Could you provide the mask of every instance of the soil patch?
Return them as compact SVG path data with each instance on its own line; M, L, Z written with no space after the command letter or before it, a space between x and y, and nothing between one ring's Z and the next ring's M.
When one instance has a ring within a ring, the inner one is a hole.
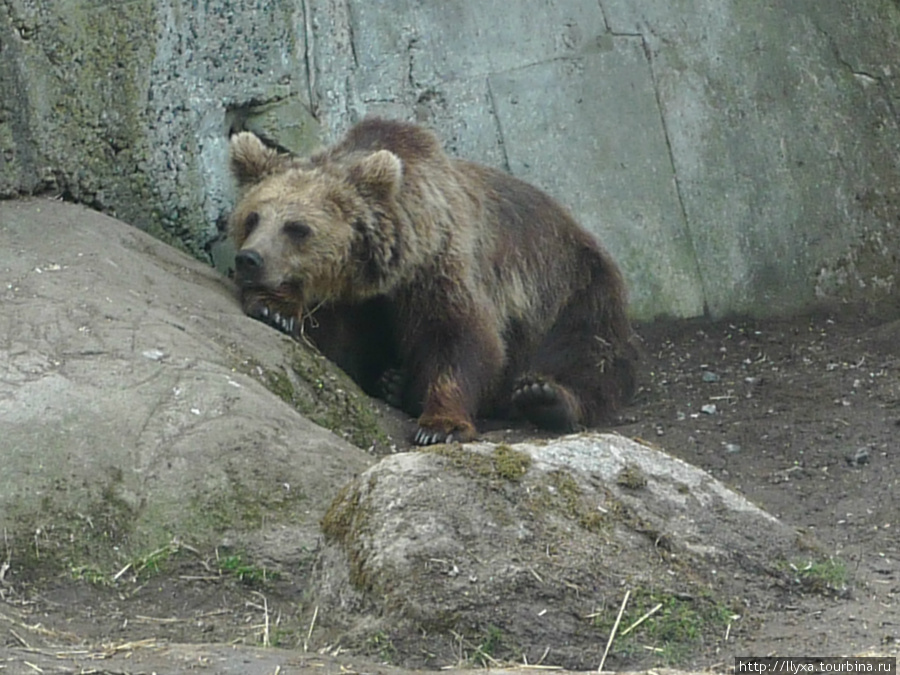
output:
M847 311L784 320L658 323L642 327L647 365L646 384L620 433L654 442L667 451L707 471L783 521L813 535L847 570L847 592L840 597L802 596L786 607L751 608L761 619L758 628L741 634L732 653L850 655L875 647L894 654L900 642L898 599L900 592L900 468L897 437L900 430L900 321L885 323L862 312Z

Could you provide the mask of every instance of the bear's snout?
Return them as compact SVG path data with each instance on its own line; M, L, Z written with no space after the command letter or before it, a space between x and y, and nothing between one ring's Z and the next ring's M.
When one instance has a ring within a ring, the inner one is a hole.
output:
M263 258L256 250L250 249L246 249L238 252L235 258L235 265L238 281L243 284L257 282L259 281L263 267Z

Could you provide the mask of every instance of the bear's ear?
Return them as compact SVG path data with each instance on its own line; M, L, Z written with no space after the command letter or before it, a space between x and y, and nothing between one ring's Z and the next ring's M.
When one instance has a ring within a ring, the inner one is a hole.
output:
M282 161L277 151L264 145L260 139L252 133L244 131L232 136L230 142L230 150L231 170L241 187L258 182L266 175L272 172Z
M401 159L393 153L383 149L368 155L353 166L350 171L351 178L356 186L372 196L383 198L394 197L399 190L402 182L403 165Z

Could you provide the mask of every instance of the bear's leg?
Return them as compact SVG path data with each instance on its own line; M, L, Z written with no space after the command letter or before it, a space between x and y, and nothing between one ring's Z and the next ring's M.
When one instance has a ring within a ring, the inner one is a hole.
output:
M496 384L504 362L504 350L499 336L488 319L472 312L455 321L441 321L420 329L409 343L413 347L408 358L403 359L408 378L407 396L412 400L407 409L419 408L421 412L414 440L417 445L473 440L476 435L474 419L482 400Z
M634 391L636 354L629 323L618 305L610 306L602 289L589 287L574 296L559 314L556 322L545 337L525 372L514 385L512 399L515 406L529 421L542 428L554 431L573 431L582 425L591 425L611 419L619 407L630 399Z
M418 445L429 445L437 443L464 442L472 440L477 436L473 420L473 406L469 401L470 397L459 373L449 369L436 377L428 386L425 398L423 414L418 417L418 427L414 436L414 442Z
M382 389L386 379L401 372L390 309L383 299L378 298L360 303L343 303L319 306L314 311L306 312L278 298L271 299L261 294L243 292L242 307L247 315L264 323L295 339L312 344L327 358L336 364L370 396L384 398L394 406L401 392ZM387 395L394 395L393 401Z
M311 316L306 328L309 337L324 355L344 370L369 396L382 397L382 382L386 372L401 367L394 331L394 320L388 303L381 297L358 303L339 303L321 308Z

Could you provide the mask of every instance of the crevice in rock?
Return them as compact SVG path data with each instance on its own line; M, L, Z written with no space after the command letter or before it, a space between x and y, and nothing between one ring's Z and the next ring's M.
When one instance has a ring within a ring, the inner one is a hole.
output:
M309 0L300 0L304 23L303 27L304 35L304 65L306 74L307 96L312 116L318 120L319 101L316 92L316 80L315 51L314 46L315 36L312 25L312 19Z
M498 110L496 99L493 89L490 82L490 76L486 80L486 86L491 107L490 114L494 122L499 143L500 150L502 154L502 167L507 173L512 173L511 167L508 154L506 141Z
M694 271L702 289L704 312L705 317L709 315L708 298L706 283L697 253L683 196L682 188L663 104L661 99L655 70L653 66L653 58L652 49L643 35L623 34L611 33L615 37L640 38L652 84L656 107L659 117L669 163L671 167L675 191L681 215L684 235L694 266Z

